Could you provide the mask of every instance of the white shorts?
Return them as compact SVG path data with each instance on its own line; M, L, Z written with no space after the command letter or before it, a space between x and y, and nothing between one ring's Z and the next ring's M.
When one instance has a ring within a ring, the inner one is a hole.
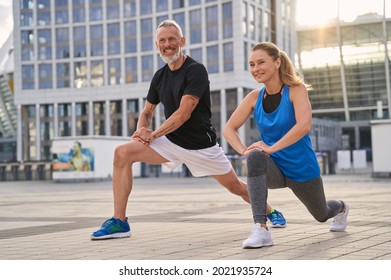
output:
M231 163L227 158L222 148L217 144L214 146L209 148L196 150L191 150L185 149L173 143L164 136L162 136L151 142L149 146L155 151L169 161L163 164L171 169L174 169L183 163L186 165L194 177L210 176L217 175L224 175L231 171L232 167Z

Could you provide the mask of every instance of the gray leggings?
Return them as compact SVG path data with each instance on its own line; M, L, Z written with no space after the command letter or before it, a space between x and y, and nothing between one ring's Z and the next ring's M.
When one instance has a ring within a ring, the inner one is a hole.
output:
M267 220L266 213L266 207L268 192L268 188L273 189L289 187L293 192L306 207L313 217L320 222L324 222L342 212L344 205L342 201L330 200L326 202L321 176L306 182L297 182L290 180L284 176L278 167L272 159L259 150L255 150L250 153L247 159L247 165L248 171L247 182L254 222L257 223L265 224Z

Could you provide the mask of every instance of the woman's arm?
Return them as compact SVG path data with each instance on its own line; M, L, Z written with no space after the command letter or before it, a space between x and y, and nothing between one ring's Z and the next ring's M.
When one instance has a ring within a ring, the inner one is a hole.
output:
M227 122L223 130L223 135L227 141L239 154L244 155L247 148L238 135L237 131L247 120L253 111L256 102L260 91L261 90L257 89L249 93L242 101L233 113Z

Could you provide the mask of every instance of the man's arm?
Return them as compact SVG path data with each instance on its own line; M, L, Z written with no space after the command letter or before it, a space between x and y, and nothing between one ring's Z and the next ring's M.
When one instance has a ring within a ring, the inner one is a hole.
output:
M148 145L149 141L150 135L153 131L149 128L151 127L152 120L157 104L153 104L147 101L144 108L141 112L139 116L139 119L137 123L137 128L135 132L133 133L132 138L137 141L141 142Z
M155 110L157 106L157 104L153 104L147 101L144 108L140 114L139 119L137 125L137 130L141 128L150 128Z
M151 133L150 138L147 140L152 141L157 138L170 133L174 131L184 124L190 117L193 111L197 105L199 101L199 97L193 95L187 94L182 97L179 108L157 129Z

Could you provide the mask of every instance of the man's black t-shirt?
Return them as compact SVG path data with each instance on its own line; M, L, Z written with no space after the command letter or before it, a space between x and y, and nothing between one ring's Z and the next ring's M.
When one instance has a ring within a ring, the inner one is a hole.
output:
M216 145L216 134L211 122L211 104L209 82L207 71L203 65L190 58L188 55L182 66L178 69L174 71L170 70L167 64L157 71L152 79L147 97L148 102L155 104L162 103L164 107L164 111L166 119L170 117L179 107L182 96L189 94L199 97L199 102L192 113L190 118L179 128L166 136L170 141L186 149L191 149L191 150L208 148Z

